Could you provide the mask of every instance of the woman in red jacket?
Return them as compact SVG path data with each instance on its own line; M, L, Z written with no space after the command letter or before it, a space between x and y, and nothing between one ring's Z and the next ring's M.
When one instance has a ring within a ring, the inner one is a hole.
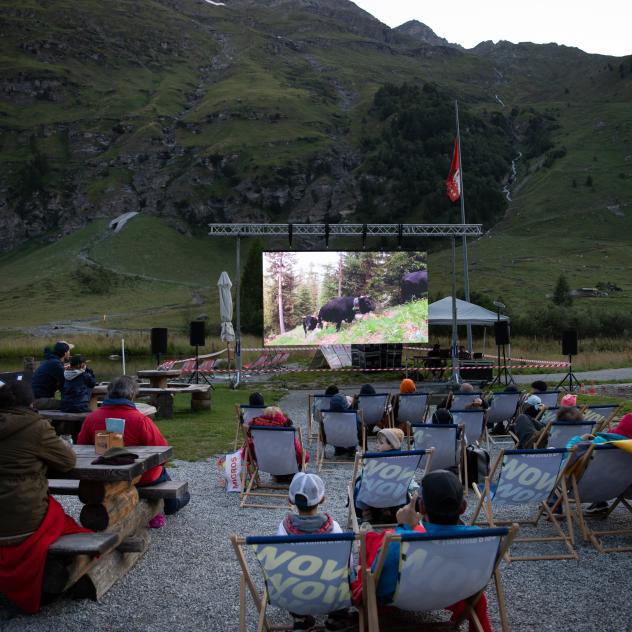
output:
M138 411L133 402L138 393L138 386L135 380L128 376L121 376L113 380L108 386L107 397L99 408L88 415L83 424L77 440L77 444L94 445L96 432L105 431L107 418L117 418L125 420L123 439L125 446L164 446L168 444L153 420ZM153 468L144 473L139 482L139 486L149 485L171 480L165 467L161 465ZM165 499L164 503L165 513L169 515L175 513L189 502L190 496L188 492L182 499ZM155 526L162 526L165 519L156 521Z

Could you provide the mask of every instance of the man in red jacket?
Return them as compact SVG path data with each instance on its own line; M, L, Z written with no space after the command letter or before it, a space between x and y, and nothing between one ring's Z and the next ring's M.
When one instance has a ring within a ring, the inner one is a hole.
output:
M125 446L164 446L168 444L153 420L138 411L133 402L138 393L138 386L135 380L128 376L121 376L113 380L108 386L107 397L101 406L86 417L78 437L77 444L94 445L96 432L105 431L107 418L116 418L125 420L123 440ZM144 473L139 482L138 486L143 486L171 480L165 467L161 465L153 468ZM182 499L165 499L165 514L173 514L190 502L190 496L188 492Z

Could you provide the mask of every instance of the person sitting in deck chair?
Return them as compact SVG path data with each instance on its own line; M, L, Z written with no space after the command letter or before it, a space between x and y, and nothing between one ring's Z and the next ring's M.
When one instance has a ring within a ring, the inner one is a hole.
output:
M284 519L279 525L276 535L282 536L289 535L319 535L329 533L342 533L341 525L328 514L319 512L319 505L325 501L325 486L321 478L315 474L299 472L295 474L290 485L288 496L289 502L297 507L298 513L288 513ZM327 616L324 629L331 632L352 629L352 617L350 612L345 609L332 612ZM301 615L290 613L293 618L293 630L312 630L316 624L315 616L307 615Z
M511 429L518 438L517 448L522 449L532 449L539 439L542 432L546 427L545 423L537 420L536 418L543 406L540 398L536 395L532 394L526 400L521 413L516 419ZM539 447L545 448L547 443L546 439L539 442Z
M378 513L382 514L381 516L384 520L377 518L382 522L392 521L392 515L397 509L397 507L385 508L379 509L371 506L367 503L356 499L360 487L362 478L361 476L356 480L354 496L356 511L359 511L363 522L369 522L373 521ZM376 450L379 452L389 452L401 450L405 435L401 429L397 428L386 428L380 430L377 435L377 441ZM408 487L408 498L420 487L413 478Z
M548 387L546 383L541 380L537 380L533 382L532 381L531 385L531 394L535 394L537 395L541 393L547 392Z
M263 410L263 414L253 419L250 426L274 426L291 427L294 425L292 420L284 415L281 409L275 406L269 406ZM250 465L256 464L256 456L254 443L250 434L250 427L246 431L246 442L242 448L242 460L245 460L248 452L250 456ZM295 443L296 457L299 469L302 467L302 457L303 449L297 437L295 437ZM289 482L293 475L275 477L278 482ZM309 462L309 454L305 450L305 463Z
M394 397L393 404L393 418L396 422L397 427L404 431L408 435L410 431L410 424L406 422L397 422L399 410L400 399L399 394L404 395L411 394L416 392L416 384L411 378L405 378L400 382L399 393Z
M342 393L337 393L331 398L329 406L329 411L334 412L353 412L349 399L349 398ZM339 456L344 455L355 456L356 451L356 447L347 448L335 446L334 449L334 455ZM356 412L356 423L358 435L358 441L361 442L362 438L362 425ZM321 430L323 438L323 441L326 445L326 436L324 426L321 421Z
M34 397L30 385L16 380L0 386L0 516L0 591L24 611L34 613L40 609L42 582L49 546L63 535L90 531L77 525L73 519L65 514L63 508L48 492L47 471L49 467L64 473L75 465L76 456L71 446L57 436L51 424L33 409Z
M101 406L86 417L76 442L81 445L95 445L95 433L106 430L106 418L117 418L125 420L123 440L125 446L167 446L168 444L153 420L138 411L133 402L137 395L139 388L137 382L132 377L124 375L112 380L108 386L106 398ZM164 466L160 465L145 471L137 485L142 486L152 485L171 480L167 470ZM174 514L189 503L190 495L188 491L182 498L165 498L164 503L164 510L167 515ZM149 526L153 528L159 528L165 525L165 518L163 514L158 514L150 521Z
M397 511L398 527L382 532L370 532L366 534L367 565L374 569L380 554L385 535L389 532L400 533L412 530L437 535L448 535L480 529L478 526L462 525L460 518L467 508L463 487L457 476L446 470L435 470L423 478L419 495L415 494L409 503ZM380 606L386 606L392 601L398 581L400 553L398 543L391 543L377 587L377 596ZM474 608L477 616L485 632L492 632L491 622L488 617L486 596L484 592ZM362 600L362 568L359 568L357 578L352 582L353 602L358 605ZM448 608L452 613L452 621L457 620L465 606L465 602L458 602ZM470 632L475 632L475 627L470 621ZM428 582L432 582L433 577L428 577Z

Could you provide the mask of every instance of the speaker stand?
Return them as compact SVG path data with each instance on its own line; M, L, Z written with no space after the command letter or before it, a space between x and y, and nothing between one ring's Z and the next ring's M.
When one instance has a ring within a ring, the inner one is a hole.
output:
M197 385L199 381L200 376L208 385L212 386L212 384L204 373L199 371L199 347L200 346L196 345L195 358L195 368L188 380L189 384L195 381Z
M160 365L160 353L156 353L156 366L157 370Z
M497 374L493 381L489 385L490 388L496 384L506 386L515 383L513 377L510 373L507 367L507 358L505 345L497 345ZM501 347L502 349L502 364L501 361Z
M561 381L558 384L556 388L560 388L568 379L568 388L564 387L565 390L572 392L579 388L580 383L576 377L572 370L572 355L569 354L568 358L569 360L569 367L568 371Z

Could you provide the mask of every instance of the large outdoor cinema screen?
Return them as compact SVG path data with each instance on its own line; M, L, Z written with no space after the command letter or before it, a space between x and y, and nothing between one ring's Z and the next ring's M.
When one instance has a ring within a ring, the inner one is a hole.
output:
M263 253L264 346L287 346L349 344L417 343L428 342L428 278L426 252L382 252L326 251L308 252L268 251Z

